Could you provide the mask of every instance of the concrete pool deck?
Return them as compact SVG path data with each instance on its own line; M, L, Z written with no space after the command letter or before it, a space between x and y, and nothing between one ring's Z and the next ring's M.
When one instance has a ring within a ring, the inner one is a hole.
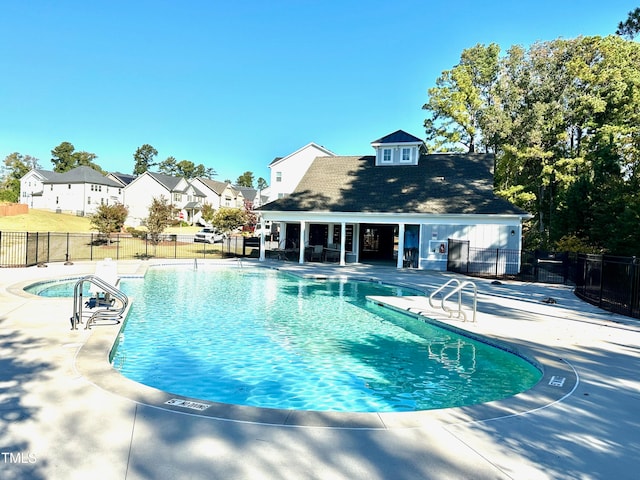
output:
M425 298L408 299L394 308L422 312L450 325L507 345L542 364L546 377L533 389L506 401L479 406L403 414L297 414L215 405L203 412L165 404L168 395L124 379L108 366L108 351L119 326L103 326L71 332L69 320L73 309L70 299L47 299L24 293L23 286L42 280L74 277L95 272L95 262L77 262L73 265L49 264L46 268L0 269L0 479L82 479L93 476L112 479L235 478L439 479L460 478L485 479L636 478L640 461L640 377L640 321L603 311L574 297L571 287L511 282L494 285L489 280L472 279L478 286L478 314L476 323L450 319L429 308ZM467 278L449 274L364 265L336 265L266 262L262 264L301 275L359 278L415 286L429 293L450 278ZM123 276L139 274L154 261L118 261L118 272ZM556 303L543 303L551 297Z

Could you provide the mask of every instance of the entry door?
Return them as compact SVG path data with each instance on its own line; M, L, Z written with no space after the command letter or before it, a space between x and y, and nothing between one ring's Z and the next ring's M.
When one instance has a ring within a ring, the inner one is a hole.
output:
M320 245L327 246L328 242L328 224L309 224L309 245Z
M360 261L373 260L387 260L392 261L394 257L395 232L397 227L393 225L379 225L363 224L360 230Z
M300 237L300 223L286 223L286 234L285 249L299 249Z

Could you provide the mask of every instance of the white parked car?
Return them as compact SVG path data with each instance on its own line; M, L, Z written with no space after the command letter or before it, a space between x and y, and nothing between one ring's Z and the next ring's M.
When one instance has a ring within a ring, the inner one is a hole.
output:
M204 228L195 234L194 242L212 243L221 242L225 239L225 235L214 228Z

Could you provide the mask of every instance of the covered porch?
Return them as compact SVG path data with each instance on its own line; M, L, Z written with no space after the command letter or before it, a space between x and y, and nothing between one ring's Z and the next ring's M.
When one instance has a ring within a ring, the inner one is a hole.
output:
M517 215L451 215L368 213L316 212L263 212L264 218L279 226L279 240L276 246L260 237L260 259L275 258L299 263L318 262L336 263L343 266L350 263L394 266L398 269L416 269L446 271L449 258L449 240L463 241L476 248L487 249L496 248L521 251L522 228L521 217ZM504 267L519 270L519 260L514 260L515 264Z
M276 248L272 242L268 242L264 236L260 235L260 260L271 258L293 261L303 264L309 262L336 263L340 265L351 263L365 263L393 265L399 268L418 268L420 226L416 224L399 223L389 221L381 223L379 218L374 222L361 222L356 219L323 219L313 218L296 220L290 219L284 220L268 218L279 227L279 241Z

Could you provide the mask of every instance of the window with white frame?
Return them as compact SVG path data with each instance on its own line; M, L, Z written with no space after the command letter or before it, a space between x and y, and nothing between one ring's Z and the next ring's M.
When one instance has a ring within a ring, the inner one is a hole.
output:
M411 149L407 147L403 147L401 153L401 162L406 163L412 162L411 161Z
M382 150L382 156L381 163L391 163L392 161L392 151L390 148L386 148Z
M282 172L278 171L277 170L275 181L277 182L281 182L282 180Z

